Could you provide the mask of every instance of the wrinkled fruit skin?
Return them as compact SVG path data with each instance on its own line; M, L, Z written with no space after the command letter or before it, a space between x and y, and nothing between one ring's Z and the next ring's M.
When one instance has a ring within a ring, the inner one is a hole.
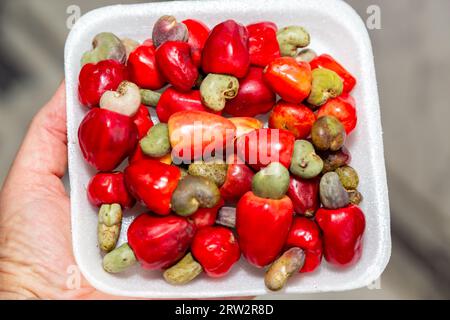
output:
M291 177L287 195L292 201L294 208L295 213L299 215L309 217L313 217L315 213L320 206L319 189L320 178L304 179L295 177Z
M183 20L183 24L185 24L188 30L189 35L188 42L191 48L191 53L192 59L194 63L197 67L201 67L201 62L202 52L210 31L208 27L203 23L199 21L191 19Z
M279 162L289 169L293 152L295 139L292 133L285 130L263 128L249 133L237 139L237 153L245 162L255 170L259 170L272 162Z
M122 64L114 60L105 60L94 64L89 63L83 66L79 74L78 93L79 100L81 104L90 108L98 106L102 95L107 91L111 90L115 91L122 81L127 80L128 74L125 66Z
M141 139L146 136L147 133L153 126L154 125L149 112L146 106L141 104L137 112L133 117L133 121L137 129L138 133L138 138Z
M297 247L303 249L305 253L305 262L303 267L298 271L302 273L313 272L318 268L322 261L323 247L320 230L317 224L313 221L303 217L295 217L288 235L286 243L287 248Z
M227 228L218 226L219 227L207 227L203 228L197 232L192 243L191 249L194 257L202 266L207 275L214 278L226 276L233 266L239 259L241 254L237 240L232 231Z
M248 44L249 48L250 60L251 65L262 67L264 67L276 58L280 57L280 50L276 34L277 32L277 26L272 22L261 22L253 24L247 26L249 36L249 40Z
M232 20L228 20L215 26L210 33L203 50L202 63L202 68L205 73L225 74L234 76L238 78L242 78L247 74L250 63L250 58L248 48L248 32L245 27Z
M323 233L324 249L325 260L330 263L336 266L346 267L352 265L358 261L362 254L362 248L363 236L365 228L365 218L363 213L359 207L354 205L349 206L341 209L329 210L321 207L316 214L316 220Z
M161 123L167 123L170 117L175 113L181 111L187 111L192 110L199 111L203 111L207 112L212 111L204 106L201 101L201 96L199 90L193 90L186 92L181 92L172 87L170 87L164 91L157 105L156 109L157 115Z
M276 95L264 81L263 78L263 69L261 68L251 67L247 75L239 81L239 90L237 95L234 99L227 101L224 111L229 114L235 117L253 117L257 115L266 113L271 110L276 100Z
M199 75L198 70L193 61L191 55L191 49L189 43L178 41L167 41L156 50L156 59L159 70L160 70L169 83L177 89L184 92L190 91L195 84Z
M171 215L164 217L151 216L150 214L142 214L135 219L129 227L127 236L129 244L138 260L144 269L152 270L168 268L182 258L188 249L191 243L195 233L195 226L185 218Z
M151 42L146 42L146 43L136 48L129 56L127 66L130 76L130 80L143 89L158 90L162 88L166 84L166 80L157 66L155 54L156 48Z
M335 72L342 78L343 82L343 92L347 93L351 92L355 86L357 82L354 76L348 72L345 68L332 57L326 54L323 54L310 61L311 69L321 68L325 68L331 70Z
M89 111L81 123L79 128L78 135L80 146L83 156L88 163L99 171L112 171L129 155L133 152L138 140L138 135L137 130L132 118L105 109L95 108Z
M343 126L337 118L333 116L322 116L315 122L312 128L311 135L312 141L316 149L323 151L329 150L332 151L336 151L340 149L344 144L346 139L346 134L345 130Z
M342 166L346 165L351 162L351 155L348 149L345 146L340 149L336 151L330 151L320 152L319 154L323 160L324 162L324 167L322 173L326 173L331 171L335 171L338 168Z
M99 207L104 204L119 204L124 209L128 209L133 207L135 203L135 200L128 191L125 184L123 172L102 173L100 172L95 175L90 181L87 188L87 195L90 202L92 205Z
M257 267L263 267L274 261L281 252L285 243L293 217L293 206L291 200L287 197L277 200L260 198L254 195L253 192L247 192L240 200L237 205L236 229L239 241L239 245L244 256L249 263Z
M131 163L125 170L125 182L132 195L139 201L147 206L150 211L160 215L167 215L171 213L170 203L172 195L177 186L181 176L180 168L170 165L164 164L157 160L146 159Z
M285 101L293 103L300 103L309 96L311 91L312 75L311 69L309 64L305 62L297 62L293 57L282 57L274 60L268 65L264 71L264 78L271 88L275 92Z
M340 121L344 127L347 135L351 133L355 128L357 124L357 116L356 112L355 101L352 96L344 93L340 96L336 98L328 100L328 102L319 109L318 114L318 118L327 115L336 117Z
M228 167L227 174L225 179L225 183L221 186L220 191L223 198L225 200L228 202L234 203L238 201L243 195L249 191L251 191L252 181L254 173L246 164L240 163L237 161L228 161Z
M226 118L210 113L198 111L184 111L173 114L168 121L170 141L172 146L172 155L188 163L193 159L197 159L202 157L207 146L211 152L211 148L216 150L216 153L222 151L227 140L233 141L236 132L236 128L234 124ZM201 143L194 143L194 135L201 138Z
M255 118L251 117L234 117L232 118L228 118L236 127L236 138L240 137L255 130L263 128L263 123L259 120Z
M269 127L276 129L284 129L290 131L294 135L296 139L306 139L310 135L311 131L313 125L316 120L316 116L310 109L305 106L301 104L294 104L282 101L277 103L277 104L270 115L269 122Z
M330 209L336 209L346 207L349 203L349 197L347 192L340 181L339 176L334 172L329 172L322 176L320 183L320 197L323 207Z
M193 222L197 229L212 226L216 223L216 219L218 214L218 211L223 207L225 203L223 199L221 199L217 205L215 207L211 208L199 208L193 215L189 216L189 220Z

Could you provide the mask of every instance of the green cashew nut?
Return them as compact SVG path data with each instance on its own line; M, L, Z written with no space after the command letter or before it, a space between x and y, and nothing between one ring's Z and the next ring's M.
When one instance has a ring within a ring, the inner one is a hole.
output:
M207 178L215 182L218 187L222 186L225 182L226 177L228 168L227 164L222 162L206 162L200 161L202 162L195 162L189 165L188 173L193 176L199 176Z
M215 111L220 111L224 109L227 100L235 98L237 96L239 89L239 82L237 78L232 76L227 75L215 74L210 73L206 77L202 82L200 88L201 98L204 105L211 109Z
M346 134L345 129L341 122L337 118L333 116L322 116L314 123L312 128L311 135L312 141L316 149L324 151L328 150L335 151L339 150L344 144L346 139Z
M344 166L339 168L338 168L334 171L337 173L344 188L348 190L356 190L358 186L359 182L359 178L357 173L355 169L349 166Z
M203 268L193 257L191 253L189 253L175 265L168 269L163 273L164 278L169 284L176 285L183 285L188 283L194 279L203 272Z
M328 209L337 209L345 207L349 204L349 196L346 189L342 185L339 179L339 176L334 172L329 172L322 176L320 183L320 198L323 206Z
M140 44L136 41L130 38L122 38L121 41L123 44L126 50L126 51L127 59L132 51L133 52Z
M306 179L310 179L315 177L319 175L322 171L324 163L322 159L316 154L313 145L309 141L303 140L297 140L294 145L294 150L291 163L290 168L291 173L299 177Z
M112 33L106 32L96 35L92 44L94 49L83 54L81 62L83 66L89 63L97 63L101 61L111 59L119 61L121 63L125 63L127 58L127 52L125 47L120 39Z
M144 89L140 89L141 101L141 103L147 106L149 106L156 107L160 99L161 95L161 94L155 91Z
M337 97L341 95L343 91L343 81L336 72L328 69L322 68L317 68L312 71L312 84L310 96L308 97L307 102L312 105L318 107L324 105L328 100L328 99Z
M262 198L279 199L283 198L288 190L290 179L289 172L282 164L277 162L273 162L268 166L260 171L253 177L252 184L252 190L255 195Z
M120 233L122 221L122 210L120 204L105 204L100 207L98 218L98 242L100 249L106 252L112 251L116 246Z
M317 56L316 52L311 49L302 49L295 57L296 61L301 62L308 62L308 63L315 59Z
M106 272L111 273L119 273L124 271L136 263L137 261L133 251L129 245L125 243L104 256L103 261L103 267Z
M278 291L282 289L286 283L289 278L296 273L303 267L305 260L305 253L301 248L295 247L288 250L282 255L270 266L265 275L265 284L268 289L272 291Z
M288 56L295 57L299 48L304 48L310 44L310 36L308 32L303 27L297 26L290 26L283 28L277 32L277 38L280 48L280 52L282 56Z
M212 208L217 205L221 198L220 192L216 184L212 180L202 177L188 175L183 179L179 183L172 196L171 202L172 210L180 216L189 216L195 213L200 208Z
M169 153L171 149L169 138L169 134L168 125L163 123L159 123L152 127L148 132L146 136L140 142L140 146L144 154L151 157L161 157Z

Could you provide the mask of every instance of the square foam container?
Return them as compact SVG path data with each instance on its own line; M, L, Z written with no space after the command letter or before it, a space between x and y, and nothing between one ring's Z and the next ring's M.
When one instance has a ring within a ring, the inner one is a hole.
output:
M110 31L121 37L128 37L142 41L151 37L152 26L159 17L167 14L174 15L180 21L189 18L199 19L211 27L227 19L233 19L244 24L266 20L273 21L280 27L294 24L304 26L310 32L312 41L309 47L319 53L329 53L344 65L358 80L358 84L352 93L357 103L358 119L357 129L349 137L346 144L352 154L352 165L360 174L360 190L364 197L361 207L366 214L366 227L362 259L353 267L341 270L328 265L325 260L315 273L293 276L282 293L292 294L350 290L366 286L380 277L388 262L391 252L390 217L377 86L371 43L363 21L349 5L339 0L251 0L247 1L183 1L111 6L98 9L86 14L76 23L67 40L65 50L65 68L66 76L69 168L71 192L71 217L74 255L81 272L91 285L106 293L122 296L148 298L198 298L260 295L271 293L264 287L264 272L249 265L242 259L225 278L212 279L202 275L186 286L171 286L164 281L160 271L145 271L138 264L120 275L107 274L102 268L102 255L97 244L97 209L89 204L86 194L86 187L95 171L84 162L78 143L77 130L87 110L79 104L77 96L77 85L82 53L90 49L92 38L99 32ZM136 215L146 211L144 207L138 207L125 214L120 243L126 242L126 229Z

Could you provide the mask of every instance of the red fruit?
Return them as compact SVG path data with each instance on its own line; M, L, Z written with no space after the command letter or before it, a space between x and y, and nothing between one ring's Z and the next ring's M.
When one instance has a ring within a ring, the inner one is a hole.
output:
M343 92L348 93L353 90L357 82L354 76L350 73L339 63L331 56L326 54L322 54L314 59L310 62L311 69L315 69L320 67L328 69L334 71L342 78L343 82Z
M239 90L237 96L233 99L227 101L225 108L225 112L233 116L240 117L252 117L261 114L266 113L271 110L276 101L276 95L264 81L263 78L263 69L254 67L252 67L246 76L239 81Z
M288 131L284 130L263 128L249 133L237 139L237 151L239 156L249 165L254 169L258 170L268 165L273 162L279 162L289 169L291 161L295 140L294 135Z
M233 118L228 118L236 127L236 138L237 138L253 131L263 128L263 123L259 120L255 118L251 117L235 117Z
M345 267L352 265L358 261L362 254L362 243L365 226L365 218L363 213L359 207L355 205L351 205L347 207L333 210L321 208L316 212L316 220L323 233L324 249L324 254L327 261L333 265Z
M142 214L135 219L129 227L127 235L129 244L138 260L144 269L151 270L167 268L174 264L184 256L191 243L195 233L195 226L185 218L173 215L162 217L152 216L149 214Z
M347 135L353 131L356 126L357 122L357 116L356 112L355 101L352 96L345 93L340 96L334 99L328 100L326 104L321 107L318 112L318 117L326 115L331 115L336 117L343 125L346 131Z
M264 71L264 79L275 92L285 101L293 103L300 103L309 96L311 90L312 80L312 75L310 65L306 62L297 62L293 57L282 57L274 60L268 65Z
M117 61L113 60L105 60L99 62L96 64L89 63L83 66L79 74L78 95L80 103L85 106L90 107L95 107L99 105L100 99L104 92L111 90L115 91L122 81L127 80L127 71L125 66Z
M145 155L142 150L139 144L138 144L133 153L129 156L128 161L129 164L136 162L136 161L148 159L153 160L157 160L163 163L170 165L172 162L171 158L171 154L166 155L162 157L156 158Z
M255 173L246 165L237 160L233 154L227 162L228 166L225 182L220 189L221 194L224 200L228 202L237 202L246 192L251 191L252 185L252 180Z
M248 49L248 34L247 30L243 25L239 24L232 20L228 20L215 26L209 35L203 50L202 63L202 68L205 73L225 74L234 76L238 78L242 78L247 74L250 63L250 59Z
M232 267L240 258L240 251L238 243L231 230L224 227L205 227L197 232L192 243L191 249L194 257L202 266L208 276L216 278L225 276L229 272Z
M319 178L308 179L304 179L297 177L291 176L290 181L289 187L287 195L293 202L294 210L297 214L308 217L313 217L320 205L319 190L320 182Z
M181 175L180 169L175 166L164 164L157 160L146 159L131 163L125 170L125 182L132 195L139 201L147 206L150 211L160 215L167 215L171 213L170 205L172 194L176 188L180 179Z
M145 43L134 50L129 56L127 66L130 76L131 81L140 87L145 89L158 90L162 88L166 84L166 80L158 68L156 62L155 52L157 50L151 41L146 41Z
M135 203L135 200L128 191L125 184L123 172L113 172L111 173L97 173L90 181L87 188L87 195L90 202L92 205L99 207L105 204L120 204L123 209L128 209L133 207Z
M156 52L156 59L159 69L172 86L181 91L190 91L195 84L199 75L197 68L193 62L191 55L191 48L188 43L179 41L168 41L159 46Z
M139 140L146 136L150 128L154 125L149 112L146 106L141 104L136 114L134 115L133 120L138 132L138 136Z
M269 22L261 22L253 24L247 26L249 37L249 43L248 41L250 60L251 64L257 66L264 67L270 63L273 59L280 57L280 50L279 45L276 34L277 32L277 27L275 23Z
M304 273L313 271L320 265L322 258L322 253L323 249L322 245L322 241L319 228L315 222L303 217L295 217L288 235L286 243L286 248L298 247L304 250L305 254L305 261L303 266L299 272Z
M193 222L197 229L203 228L205 227L212 226L215 224L218 212L220 208L224 206L224 200L222 199L221 198L219 202L215 207L211 208L199 208L193 215L189 216L189 219Z
M187 26L189 34L188 44L191 46L191 53L192 59L194 63L197 67L201 67L201 62L202 52L210 31L208 27L203 23L198 20L188 19L181 22Z
M282 101L279 101L271 113L269 120L269 127L277 129L284 129L290 131L294 135L296 139L306 139L310 135L311 131L313 125L316 120L316 116L310 109L303 105L294 104Z
M99 171L112 171L129 155L133 152L138 140L138 135L137 130L132 118L106 109L94 108L89 111L79 126L78 135L80 146L83 156L88 163Z
M271 263L278 257L282 250L286 240L293 217L293 208L291 200L286 196L279 200L260 198L250 191L243 196L237 204L236 229L239 241L239 245L244 256L250 264L259 267L263 267Z

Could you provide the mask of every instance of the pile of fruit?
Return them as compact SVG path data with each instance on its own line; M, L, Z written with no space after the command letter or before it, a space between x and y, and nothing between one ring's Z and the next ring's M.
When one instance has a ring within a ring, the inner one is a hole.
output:
M154 24L152 38L140 44L132 39L120 39L112 33L100 33L93 39L93 49L83 55L79 83L79 101L88 110L79 127L79 144L86 162L98 171L87 187L88 200L98 208L98 244L104 254L103 267L106 272L119 273L136 263L149 270L163 270L164 280L173 285L186 284L202 273L212 277L225 277L242 255L248 263L258 268L266 268L265 283L270 290L280 290L292 274L315 272L324 257L330 265L346 267L356 263L361 256L365 217L358 205L363 199L358 189L359 176L349 164L351 157L344 145L347 136L355 129L357 122L355 102L350 94L357 80L329 54L318 55L307 47L310 43L310 34L301 26L290 26L279 29L273 22L262 22L244 26L232 20L220 23L211 30L200 21L190 20L179 22L172 16L163 16ZM126 243L116 248L121 229L123 211L133 207L137 199L148 211L138 216L128 228ZM148 110L155 107L159 123L153 124ZM268 114L268 129L256 116ZM125 160L128 164L123 172L115 171Z

